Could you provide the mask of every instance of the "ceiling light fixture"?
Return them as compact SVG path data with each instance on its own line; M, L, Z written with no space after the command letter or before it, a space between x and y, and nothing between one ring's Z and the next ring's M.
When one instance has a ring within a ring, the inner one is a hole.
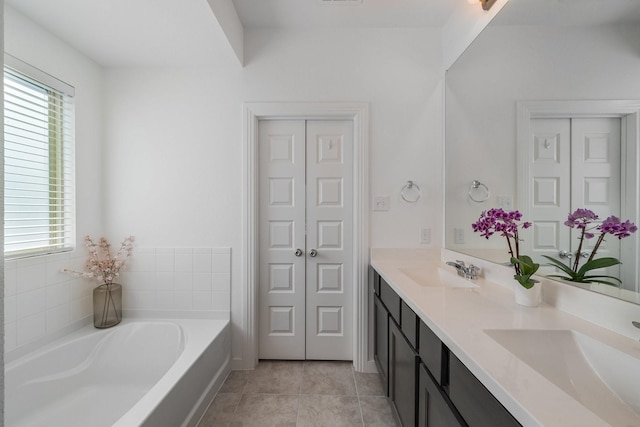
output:
M487 11L490 10L490 9L496 1L497 0L481 0L479 1L483 4L482 5L483 10Z

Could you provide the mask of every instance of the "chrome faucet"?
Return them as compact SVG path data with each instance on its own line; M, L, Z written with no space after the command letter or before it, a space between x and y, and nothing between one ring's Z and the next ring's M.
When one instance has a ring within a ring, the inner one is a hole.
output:
M455 267L459 276L469 279L473 280L477 279L477 275L479 271L478 267L472 264L466 266L464 261L457 260L454 262L452 261L446 262L446 264Z
M632 321L632 325L637 328L640 329L640 322L636 321Z

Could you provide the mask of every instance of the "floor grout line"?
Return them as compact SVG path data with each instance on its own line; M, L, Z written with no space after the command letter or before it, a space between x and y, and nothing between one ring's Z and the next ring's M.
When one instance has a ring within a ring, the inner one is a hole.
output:
M357 373L351 365L351 380L354 386L355 394L311 393L303 393L303 387L305 379L305 375L311 375L309 368L313 362L304 361L302 365L299 381L296 388L298 392L288 393L251 393L249 389L250 385L251 373L256 371L255 370L243 375L242 385L238 389L239 393L216 393L216 395L233 394L240 395L231 412L229 410L231 423L242 415L238 412L242 401L245 400L247 395L255 394L258 395L287 396L296 397L295 421L296 426L300 425L301 421L302 396L320 396L344 398L351 398L356 397L361 425L365 426L362 397L377 397L386 400L383 395L371 394L372 390L370 386L361 390L362 387L358 384ZM326 377L332 377L332 371L329 370L324 373L320 371L321 378ZM206 414L213 405L214 397L207 407ZM366 383L370 382L370 377L363 377L362 380ZM367 389L369 394L360 395ZM229 378L229 375L222 384L224 385ZM317 375L314 369L312 369L313 375ZM342 390L342 386L335 390ZM210 427L204 425L198 427ZM310 390L314 390L312 386Z

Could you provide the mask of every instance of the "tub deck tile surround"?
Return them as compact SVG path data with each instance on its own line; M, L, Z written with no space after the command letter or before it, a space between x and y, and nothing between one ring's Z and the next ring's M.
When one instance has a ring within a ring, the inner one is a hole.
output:
M272 425L287 426L396 426L391 410L384 393L379 375L374 374L354 372L350 362L302 361L261 361L254 371L232 371L200 422L198 427L229 426L268 426Z
M75 251L6 261L4 274L5 282L5 355L29 353L90 323L92 316L92 290L97 284L93 281L61 272L64 268L83 272L87 253L82 247ZM128 312L165 312L182 313L186 311L228 320L230 313L231 275L232 252L230 247L192 248L157 248L136 246L126 268L118 280L123 286L123 308Z

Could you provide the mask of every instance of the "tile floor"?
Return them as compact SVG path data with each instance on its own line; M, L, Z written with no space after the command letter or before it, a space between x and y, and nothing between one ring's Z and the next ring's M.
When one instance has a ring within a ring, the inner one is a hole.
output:
M379 374L358 373L353 370L351 362L301 361L260 361L256 369L251 371L232 371L198 425L200 427L225 426L377 426L396 426L391 408L385 397Z

